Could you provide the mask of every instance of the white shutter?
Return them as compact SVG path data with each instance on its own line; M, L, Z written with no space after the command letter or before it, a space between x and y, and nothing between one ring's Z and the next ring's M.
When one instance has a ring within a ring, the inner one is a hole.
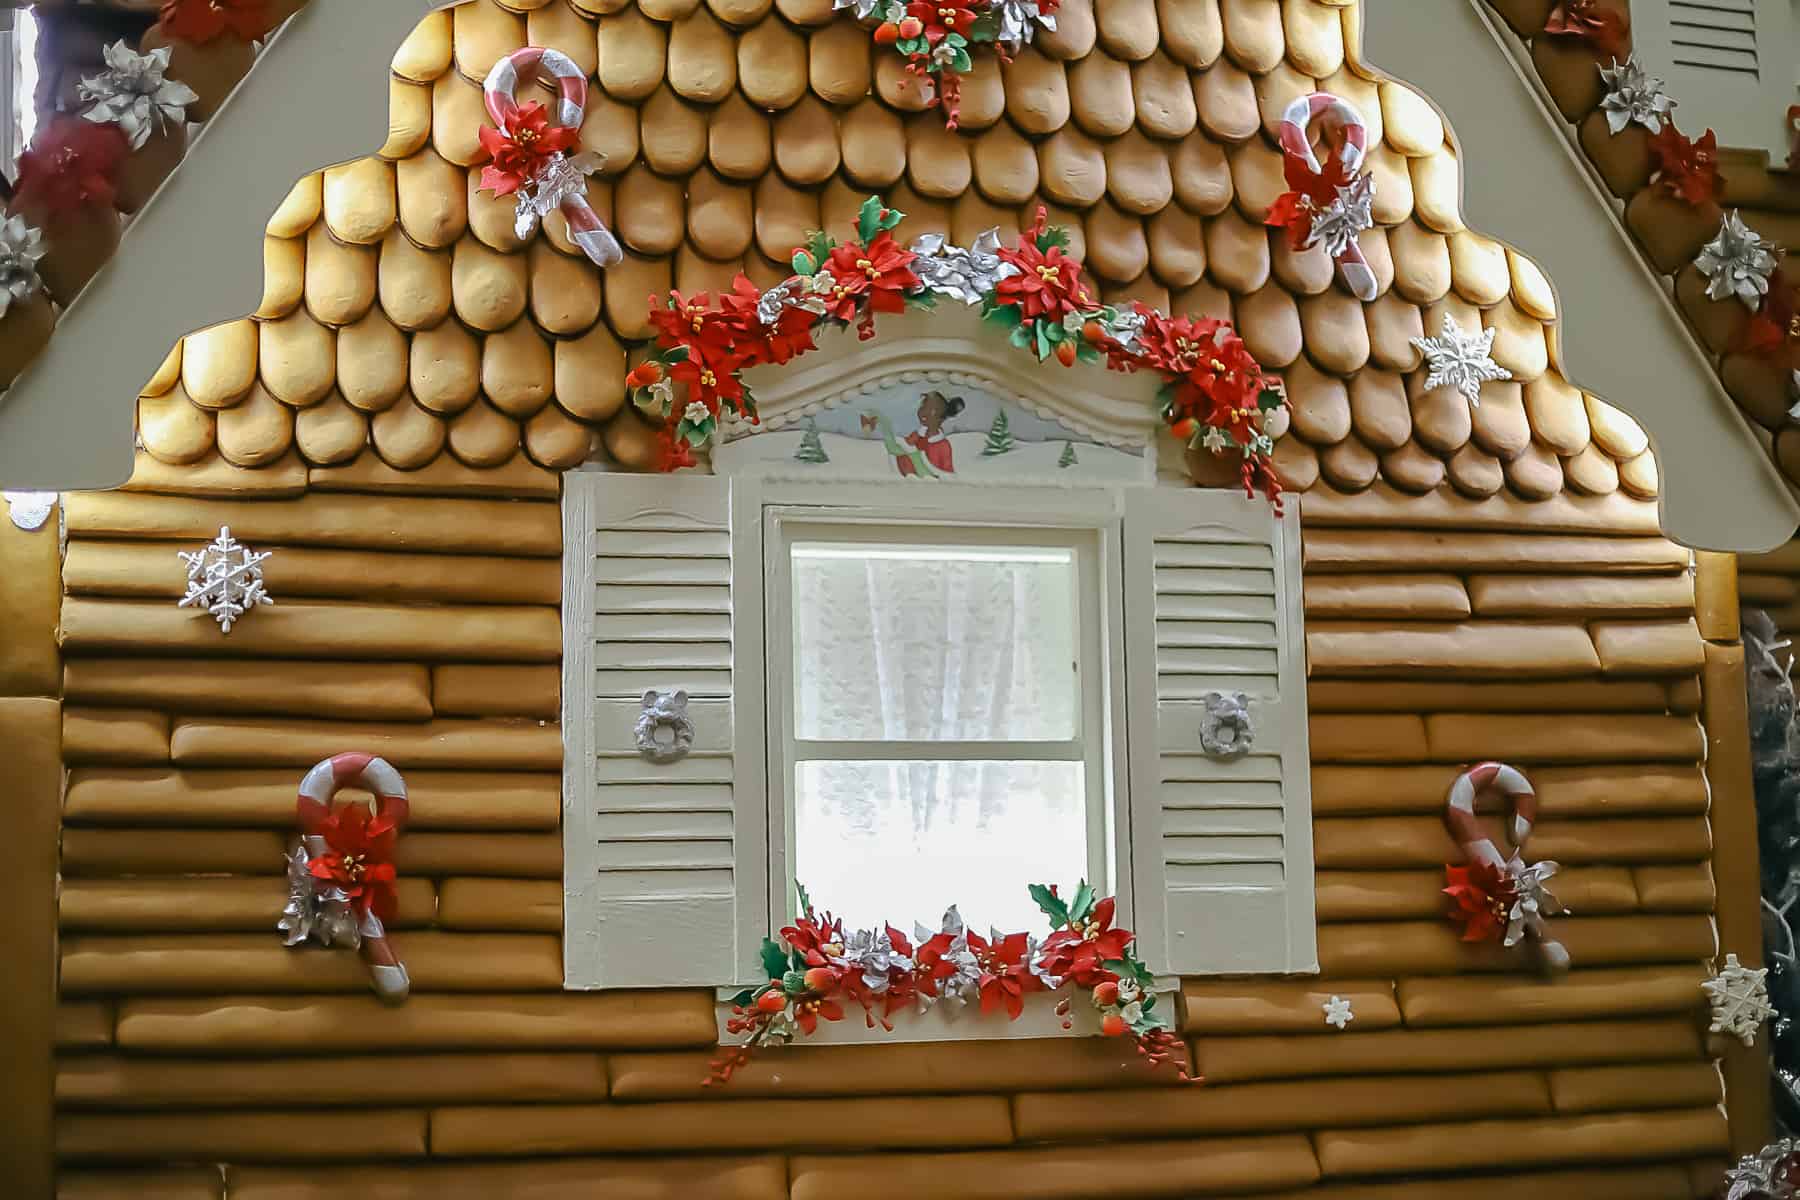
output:
M1631 8L1633 52L1647 71L1666 80L1668 94L1679 103L1674 116L1683 131L1696 138L1707 126L1717 130L1721 147L1766 150L1777 168L1788 159L1790 142L1786 112L1800 97L1800 11L1795 0L1635 0Z
M721 478L572 472L564 477L564 713L565 981L571 987L722 985L738 982L738 918L742 897L762 894L760 811L747 821L738 775L762 767L734 759L734 619L729 481ZM695 738L691 752L676 762L656 763L638 753L634 731L645 691L686 691Z
M1126 501L1124 575L1134 920L1152 969L1179 975L1317 971L1298 516L1292 498L1285 518L1276 518L1267 502L1224 491L1156 489L1130 492ZM1200 747L1205 695L1243 691L1248 699L1254 739L1250 753L1230 761L1209 757Z

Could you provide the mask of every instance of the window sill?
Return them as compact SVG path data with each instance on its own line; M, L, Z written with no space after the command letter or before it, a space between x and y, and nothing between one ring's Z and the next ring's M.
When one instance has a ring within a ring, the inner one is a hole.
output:
M821 1021L812 1035L803 1035L793 1044L811 1046L994 1040L1010 1040L1100 1036L1099 1015L1084 992L1073 988L1055 993L1035 993L1025 996L1021 1017L1009 1021L1002 1012L984 1016L977 1005L936 1004L922 1013L908 1007L891 1016L892 1032L877 1023L871 1028L860 1008L848 1007L842 1021ZM1175 1012L1177 982L1157 979L1158 1011ZM742 1041L741 1035L727 1034L725 1024L732 1007L724 998L714 1008L720 1044ZM1056 1005L1064 998L1071 999L1070 1029L1063 1028L1064 1018L1056 1013Z

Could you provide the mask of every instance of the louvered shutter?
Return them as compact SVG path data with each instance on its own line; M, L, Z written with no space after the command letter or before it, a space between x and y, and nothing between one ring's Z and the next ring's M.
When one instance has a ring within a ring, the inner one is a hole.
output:
M1184 974L1307 972L1317 970L1298 518L1296 511L1276 519L1268 503L1221 490L1134 490L1126 499L1124 577L1134 923L1156 970ZM1246 694L1254 736L1251 752L1234 760L1209 757L1200 744L1206 697L1211 692Z
M1633 49L1638 61L1651 74L1665 79L1668 94L1679 103L1675 116L1681 128L1694 137L1709 126L1717 131L1721 147L1766 150L1777 167L1788 159L1790 144L1787 111L1800 97L1800 10L1793 0L1636 0L1631 7Z
M762 895L760 817L743 812L739 771L760 775L761 763L740 763L734 756L734 590L729 481L709 476L654 477L576 471L564 477L564 707L565 979L570 987L617 987L730 984L738 980L737 929L744 900ZM634 732L645 692L686 690L695 736L691 753L675 762L657 763L639 753Z

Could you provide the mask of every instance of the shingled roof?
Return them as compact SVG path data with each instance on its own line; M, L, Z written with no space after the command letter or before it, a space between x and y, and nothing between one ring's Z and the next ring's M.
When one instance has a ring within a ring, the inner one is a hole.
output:
M645 466L653 431L624 400L623 373L648 334L647 297L665 290L719 287L740 269L765 285L784 276L786 255L812 228L846 229L854 206L872 192L911 215L901 234L941 230L964 242L992 225L1008 236L1043 203L1070 234L1105 296L1234 319L1260 361L1286 376L1293 416L1275 458L1289 488L1359 492L1381 481L1397 491L1547 499L1562 492L1654 498L1658 473L1643 430L1622 412L1572 386L1556 369L1554 292L1536 264L1462 224L1457 153L1436 110L1417 93L1356 63L1357 12L1350 0L1064 0L1057 26L1005 66L984 59L963 86L961 128L953 133L892 56L823 0L477 0L426 18L394 56L390 136L381 154L303 178L267 226L264 299L253 317L188 336L145 390L138 416L147 469L305 467L416 470L447 455L467 468L566 468L588 457L593 433L620 463ZM626 261L601 275L580 258L557 217L527 244L514 236L511 203L479 192L480 80L499 56L529 43L557 47L596 76L581 141L606 159L590 197L629 250ZM1361 238L1381 293L1365 305L1337 286L1322 251L1293 252L1261 220L1283 185L1274 125L1288 100L1317 88L1349 97L1369 120L1378 225ZM1476 409L1449 388L1426 393L1414 338L1447 314L1495 327L1494 356L1516 379L1487 385Z

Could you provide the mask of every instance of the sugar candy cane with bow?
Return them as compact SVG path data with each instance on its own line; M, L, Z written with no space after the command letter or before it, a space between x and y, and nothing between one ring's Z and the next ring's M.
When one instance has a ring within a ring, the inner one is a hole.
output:
M1375 300L1378 283L1359 246L1357 235L1372 226L1373 177L1361 169L1367 150L1367 124L1355 106L1331 93L1317 92L1298 97L1284 109L1279 128L1279 141L1284 153L1284 173L1290 190L1276 200L1266 223L1288 228L1295 250L1321 245L1335 262L1347 289L1361 301ZM1314 124L1320 126L1327 159L1322 165L1311 141Z
M1518 768L1489 760L1463 771L1453 783L1446 798L1445 825L1464 851L1468 866L1447 868L1450 884L1445 891L1458 906L1451 915L1465 925L1465 940L1497 940L1510 947L1530 938L1546 971L1559 974L1569 969L1569 953L1551 934L1543 917L1565 911L1546 885L1559 869L1554 861L1525 865L1519 851L1532 831L1538 806L1535 788ZM1505 804L1504 829L1512 854L1504 855L1483 829L1476 813L1481 801L1497 795Z

